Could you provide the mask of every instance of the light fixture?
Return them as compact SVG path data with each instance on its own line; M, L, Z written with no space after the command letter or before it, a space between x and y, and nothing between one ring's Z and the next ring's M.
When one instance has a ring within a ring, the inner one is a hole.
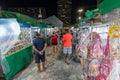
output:
M78 11L79 13L83 12L83 9L79 9Z
M81 18L82 17L78 17L79 21Z

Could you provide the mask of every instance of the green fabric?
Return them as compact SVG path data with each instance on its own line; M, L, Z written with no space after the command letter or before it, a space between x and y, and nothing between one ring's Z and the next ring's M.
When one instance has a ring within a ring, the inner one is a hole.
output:
M36 26L41 28L45 28L52 27L51 25L46 25L48 24L43 23L36 19L26 15L14 12L4 11L5 10L0 10L0 18L16 18L18 20L16 21L29 23L34 27L35 26L36 28Z
M92 18L94 17L94 11L91 11L87 10L85 14L87 16L85 17Z
M43 23L39 23L41 24L36 24L35 28L37 25L37 27L42 28L49 28L49 26Z
M17 20L17 21L29 23L34 26L37 26L35 25L42 23L36 19L26 15L14 12L4 11L5 10L0 10L0 18L16 18Z
M85 13L85 16L88 18L93 18L95 14L99 14L100 13L99 9L95 9L90 11L88 9Z
M41 32L40 32L45 38L46 34L45 31L46 33L46 28L41 28Z
M103 2L99 4L98 8L99 8L101 14L104 14L113 10L113 9L120 8L120 0L104 0Z
M6 80L10 80L10 78L14 76L16 74L28 64L29 64L33 56L32 55L32 46L27 46L29 47L24 48L17 52L11 54L7 56L6 55L6 60L7 60L10 68L10 72L6 74L5 75Z

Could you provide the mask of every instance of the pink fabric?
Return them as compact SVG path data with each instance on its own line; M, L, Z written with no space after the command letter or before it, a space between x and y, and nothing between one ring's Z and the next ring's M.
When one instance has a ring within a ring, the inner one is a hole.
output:
M110 40L108 35L107 40L106 44L107 42L104 54L105 56L106 57L110 55Z
M102 43L100 38L99 34L98 34L95 32L93 32L92 42L93 42L89 49L90 50L89 53L88 57L93 58L98 58L102 57L103 53L103 48L101 43ZM91 34L91 36L92 36L92 35Z
M111 59L107 57L105 59L104 57L100 65L100 66L99 70L100 68L100 75L104 77L105 79L106 80L106 79L108 76L112 68Z

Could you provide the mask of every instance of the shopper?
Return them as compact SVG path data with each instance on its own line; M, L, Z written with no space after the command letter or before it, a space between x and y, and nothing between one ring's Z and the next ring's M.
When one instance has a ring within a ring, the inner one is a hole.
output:
M57 51L58 40L58 36L54 31L53 33L50 37L51 40L50 41L53 47L53 52L56 53Z
M67 62L69 65L70 63L70 56L72 53L72 36L70 32L70 30L66 30L66 33L64 34L62 39L63 43L63 48L64 58L65 62ZM66 60L67 57L68 61L68 62Z
M39 37L42 38L43 38L43 36L37 32L34 32L33 41L38 37L35 35L39 34ZM35 50L33 53L35 54Z
M33 49L35 52L35 62L37 63L38 71L38 72L41 71L40 66L40 61L42 64L42 68L44 72L45 70L45 50L47 46L47 44L45 42L44 38L39 36L41 35L38 33L36 33L36 37L33 41Z

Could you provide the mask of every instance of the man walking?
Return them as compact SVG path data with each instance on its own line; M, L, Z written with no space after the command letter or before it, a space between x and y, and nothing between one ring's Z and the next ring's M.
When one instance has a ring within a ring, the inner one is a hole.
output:
M35 62L37 63L38 71L38 72L41 71L40 66L40 61L42 64L42 68L44 72L45 70L45 50L47 46L47 43L46 45L45 41L43 37L42 36L41 38L39 33L36 33L36 37L33 41L33 49L35 53Z
M63 50L64 54L64 59L66 63L66 57L68 60L68 64L70 64L70 56L72 53L72 36L70 32L70 30L66 30L66 33L64 34L62 39L63 43L63 48L64 46Z

